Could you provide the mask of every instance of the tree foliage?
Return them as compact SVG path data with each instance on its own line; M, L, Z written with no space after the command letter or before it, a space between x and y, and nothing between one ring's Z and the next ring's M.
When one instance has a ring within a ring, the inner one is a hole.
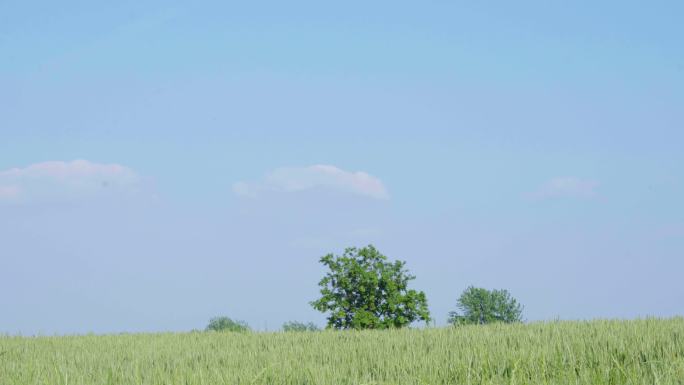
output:
M485 324L498 322L507 323L522 322L522 311L523 307L513 298L507 290L491 290L469 286L461 295L457 303L460 312L450 312L448 322L455 325L468 324Z
M219 331L242 332L246 332L250 330L250 328L246 322L237 320L233 320L227 317L222 316L220 317L215 317L210 320L208 325L205 330L208 331Z
M295 321L291 321L284 323L282 327L283 331L288 332L297 332L316 331L320 330L318 326L311 322L306 323Z
M425 294L408 288L408 282L416 278L405 270L403 261L389 262L374 246L370 245L361 249L347 248L342 256L330 254L323 256L319 261L330 270L319 283L321 298L310 303L314 308L322 312L329 312L327 327L338 329L380 329L404 327L415 321L421 320L428 322L430 317Z

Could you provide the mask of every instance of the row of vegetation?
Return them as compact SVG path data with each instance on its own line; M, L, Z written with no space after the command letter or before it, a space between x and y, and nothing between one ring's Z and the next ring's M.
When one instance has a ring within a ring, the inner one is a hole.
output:
M415 279L405 267L405 261L390 261L373 246L359 248L347 248L342 256L331 254L323 256L319 261L329 270L319 283L321 298L311 302L313 308L327 314L327 328L336 329L378 329L401 328L418 321L431 322L426 293L409 288L409 282ZM449 312L448 322L453 325L504 323L522 322L522 306L505 290L490 290L470 286L464 291L457 301L458 311ZM251 330L245 321L237 321L225 316L211 319L206 331L227 331L242 332ZM315 331L320 330L315 324L291 321L282 326L283 331Z
M238 320L234 320L228 317L223 316L221 317L216 317L211 319L205 330L210 331L245 332L252 330L246 322ZM318 326L311 322L306 323L295 321L290 321L282 324L282 330L286 332L297 332L318 331L322 330Z

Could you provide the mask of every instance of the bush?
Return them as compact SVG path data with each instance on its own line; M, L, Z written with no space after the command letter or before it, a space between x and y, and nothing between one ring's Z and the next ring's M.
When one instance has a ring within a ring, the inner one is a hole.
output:
M288 332L299 332L314 331L318 331L321 329L311 322L307 323L300 322L296 321L290 321L285 323L284 323L282 327L283 331Z
M230 318L222 316L223 317L215 317L210 320L208 325L205 330L208 331L218 331L241 332L246 332L250 331L250 328L246 322L237 320L233 320Z

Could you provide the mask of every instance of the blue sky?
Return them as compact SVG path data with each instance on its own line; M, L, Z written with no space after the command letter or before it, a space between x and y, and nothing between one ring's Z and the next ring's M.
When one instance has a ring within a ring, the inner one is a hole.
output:
M684 108L683 4L675 1L566 2L527 1L511 3L439 2L255 2L240 4L227 2L0 2L0 267L0 332L34 334L202 329L210 317L221 314L248 321L256 329L276 329L286 320L325 322L309 305L323 271L316 260L324 254L371 243L391 258L402 259L417 277L413 287L426 291L437 324L443 324L461 291L468 285L507 289L524 304L527 320L681 315L684 304L684 288L678 273L684 270Z

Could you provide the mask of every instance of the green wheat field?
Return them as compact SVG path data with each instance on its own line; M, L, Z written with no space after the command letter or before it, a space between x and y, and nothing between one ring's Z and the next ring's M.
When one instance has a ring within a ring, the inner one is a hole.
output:
M241 333L192 332L188 333L97 335L50 337L0 337L0 385L48 384L52 385L139 384L161 385L238 384L527 384L639 384L684 384L684 318L623 321L567 321L506 325L497 325L379 331L352 331Z

